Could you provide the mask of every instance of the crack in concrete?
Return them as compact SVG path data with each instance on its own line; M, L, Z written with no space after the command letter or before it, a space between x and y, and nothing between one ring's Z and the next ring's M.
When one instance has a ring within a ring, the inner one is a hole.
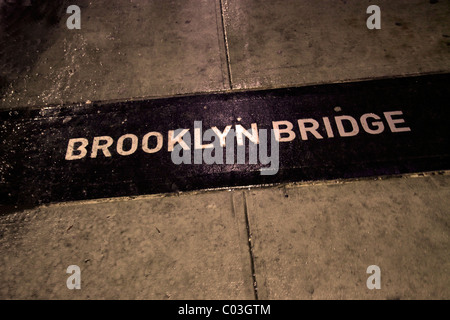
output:
M252 275L253 285L255 300L258 300L258 289L256 277L255 262L253 251L253 248L252 235L249 222L248 213L247 201L245 192L243 192L244 210L244 211L246 226L248 241L250 259L251 263L251 269Z

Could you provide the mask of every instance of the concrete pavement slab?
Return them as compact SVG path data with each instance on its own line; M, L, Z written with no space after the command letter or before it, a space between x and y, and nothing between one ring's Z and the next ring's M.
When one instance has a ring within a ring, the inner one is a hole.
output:
M413 175L383 179L302 184L182 194L178 196L79 202L45 206L2 215L0 219L0 298L5 299L273 299L448 299L450 295L448 272L450 261L449 250L449 209L450 175L445 173L432 175ZM68 265L78 265L81 269L81 290L69 290L66 286ZM381 289L367 289L367 268L373 265L379 266Z
M450 3L446 1L403 0L399 1L342 1L324 0L319 2L312 0L277 0L273 1L253 0L246 1L234 0L223 0L224 14L233 88L240 89L266 87L294 86L309 84L345 81L378 77L402 76L422 73L450 71ZM370 15L366 13L367 8L375 3L381 10L381 29L368 30L366 22Z
M1 82L3 97L0 101L0 108L105 100L130 99L142 97L169 96L185 93L219 91L229 88L222 23L218 1L185 0L155 1L86 1L71 1L70 5L78 5L81 10L81 29L68 30L65 20L69 17L62 2L52 2L54 6L63 6L59 23L50 26L41 21L36 21L27 16L11 25L15 34L20 34L21 40L17 43L18 35L2 40L1 58L2 62ZM38 34L32 33L33 29L39 29Z
M450 175L409 178L393 178L385 180L368 180L334 184L330 182L326 184L298 186L274 189L255 189L247 192L248 217L252 236L254 263L259 297L263 299L449 299L450 235L449 223L450 215ZM366 283L371 274L365 273L371 264L380 267L380 289L368 289Z
M99 203L71 203L25 210L19 213L0 216L0 299L154 299L158 300L173 299L250 299L254 297L242 196L233 192L211 192L213 193ZM81 290L69 290L65 284L69 276L66 271L69 265L78 265L81 270Z

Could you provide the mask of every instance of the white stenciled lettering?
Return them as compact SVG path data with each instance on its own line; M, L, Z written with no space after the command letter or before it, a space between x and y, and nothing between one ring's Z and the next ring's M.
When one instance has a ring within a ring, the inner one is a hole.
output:
M123 156L127 156L132 154L137 150L138 146L138 138L136 135L132 134L125 134L118 139L117 144L117 153ZM124 150L123 146L124 142L127 139L131 140L131 146L129 150Z
M227 125L222 133L218 128L214 126L211 128L217 136L219 139L221 148L226 146L226 137L230 131L232 127L233 126L229 125L228 126Z
M183 140L183 136L190 130L188 129L183 129L176 135L178 136L174 137L174 130L169 130L168 135L168 151L171 152L173 151L174 147L174 145L178 143L184 150L190 150L190 148Z
M408 127L397 127L397 124L404 123L405 121L404 119L400 118L396 119L392 119L392 116L404 115L402 111L391 111L389 112L384 112L384 115L386 119L390 129L393 132L407 132L412 130Z
M384 124L380 121L373 121L371 122L371 126L375 126L376 128L374 129L370 128L369 124L367 123L367 119L370 118L378 120L382 119L377 115L373 113L368 113L361 116L360 121L364 131L370 134L379 134L383 132L384 130Z
M203 132L202 121L194 121L193 140L189 129L167 130L167 151L172 153L172 162L176 164L191 164L192 154L194 158L194 164L222 164L224 155L222 151L226 151L226 164L247 164L267 163L258 158L258 150L262 151L264 156L269 144L268 134L261 138L257 123L252 123L250 128L246 128L239 124L235 125L235 129L230 125L213 126ZM317 119L306 117L302 119L297 119L299 131L295 132L293 122L286 120L272 121L272 125L271 136L274 140L273 144L277 149L280 142L292 142L296 139L301 141L312 140L322 140L326 138L351 137L360 134L378 135L384 133L398 133L412 131L406 123L401 110L378 113L367 113L353 117L349 115L317 117ZM151 131L142 136L129 133L124 134L116 140L109 136L82 137L69 139L65 153L65 160L79 160L88 156L95 159L99 156L110 157L119 155L124 156L135 154L141 148L141 153L153 154L162 150L165 142L163 134L155 131ZM264 142L264 148L257 147ZM272 159L272 164L276 167L278 166Z
M98 153L98 149L102 151L105 157L111 157L111 154L108 148L113 144L114 140L109 136L102 136L98 137L94 137L93 142L91 154L91 158L96 158ZM105 142L106 143L101 143L101 142Z
M88 144L88 140L84 138L73 138L75 139L70 139L68 145L65 158L67 160L74 160L81 159L85 157L87 153L87 149L86 148ZM76 147L74 145L79 143L82 143ZM76 150L77 154L73 154Z
M235 126L236 134L236 139L237 143L239 146L243 146L244 142L243 135L245 135L249 140L255 144L258 144L259 142L258 132L258 128L256 123L252 123L251 126L251 132L247 131L242 125L237 125Z
M335 117L336 124L338 129L338 131L341 137L348 137L357 135L359 132L359 127L357 122L353 117L345 115L341 116L339 116ZM346 131L344 127L343 122L344 120L348 121L351 125L352 126L352 130L350 131Z
M161 133L157 132L150 132L146 134L145 134L142 140L142 148L144 152L149 153L155 153L161 150L161 149L163 145L163 137ZM156 145L154 148L149 148L149 141L150 137L156 137L157 140Z
M302 140L308 140L308 137L307 132L310 132L315 138L319 139L323 139L323 137L316 131L319 127L319 122L314 119L308 118L310 119L299 119L298 122L300 132ZM313 125L311 126L306 126L306 123L311 124Z
M194 149L200 150L203 149L207 149L215 147L212 145L214 144L202 144L202 136L203 138L202 129L202 122L200 121L194 121Z
M329 118L327 117L323 117L323 120L327 134L328 138L333 138L334 136L334 135Z
M272 122L274 133L275 139L279 142L288 142L294 140L296 136L293 130L293 124L289 121L274 121ZM289 136L282 137L280 136L283 134L287 134ZM285 126L285 128L281 129L280 130L280 126Z

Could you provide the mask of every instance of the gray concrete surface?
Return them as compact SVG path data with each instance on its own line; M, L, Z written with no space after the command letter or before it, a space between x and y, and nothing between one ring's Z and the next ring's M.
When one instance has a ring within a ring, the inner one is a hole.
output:
M130 201L118 201L107 203L71 204L42 207L0 217L0 299L238 299L250 299L254 297L245 223L242 196L231 192L213 192L208 194L186 195ZM69 290L66 285L67 277L66 270L69 265L78 265L81 269L81 290Z
M395 1L381 0L377 2L381 9L381 30L368 30L366 26L367 8L372 1L295 0L259 1L222 0L118 1L96 1L78 0L70 2L81 7L81 30L67 30L66 25L67 14L63 14L58 25L46 28L42 27L37 34L28 28L22 31L29 35L18 43L2 60L0 108L105 100L135 99L236 89L281 87L428 73L450 72L450 3L446 1L407 0ZM0 53L13 44L6 41Z
M28 67L19 69L4 69L2 76L8 83L0 103L0 108L17 107L103 100L132 99L156 96L168 96L187 93L217 91L228 89L229 85L220 12L218 1L185 0L151 1L113 1L99 0L93 1L80 0L69 2L80 6L81 12L81 30L69 30L66 26L66 19L70 16L65 13L57 26L42 28L39 35L29 35L30 39L38 37L37 41L25 41L6 57L13 61L2 61L3 65L12 64L19 57L29 55L37 55L37 59L22 61ZM47 43L43 49L38 44L43 42Z
M182 194L178 196L132 200L118 199L111 202L56 204L0 216L0 299L254 299L252 265L253 258L258 298L267 299L449 299L450 235L450 175L445 175L325 183L314 185L294 185L226 191ZM81 267L81 290L69 290L66 286L66 268L73 263ZM381 289L368 290L366 286L368 265L378 265L381 269ZM252 255L249 250L249 238L253 248ZM247 225L251 234L248 238Z
M249 220L253 238L255 265L260 299L450 299L450 293L450 250L450 176L430 176L413 178L395 178L377 181L368 180L339 184L329 184L273 189L252 190L247 198ZM371 264L381 268L381 289L368 290L366 283L368 276L366 270Z
M299 1L293 0L277 0L273 1L255 0L244 1L236 0L224 0L224 13L233 87L237 89L302 85L329 82L336 82L379 77L401 76L421 73L450 71L450 1L445 1L403 0L358 1L310 0ZM366 12L367 7L374 4L381 8L381 30L369 30L366 26L366 21L369 16Z

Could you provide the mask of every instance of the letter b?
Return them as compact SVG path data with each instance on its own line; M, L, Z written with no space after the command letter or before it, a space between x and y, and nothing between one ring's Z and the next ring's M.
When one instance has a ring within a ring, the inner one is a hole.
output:
M70 139L68 145L65 158L67 160L75 160L84 158L86 156L87 152L86 148L88 144L88 140L84 138L76 138L74 139ZM79 146L75 147L75 145L76 144ZM82 144L80 145L77 144ZM76 155L75 153L76 150Z

